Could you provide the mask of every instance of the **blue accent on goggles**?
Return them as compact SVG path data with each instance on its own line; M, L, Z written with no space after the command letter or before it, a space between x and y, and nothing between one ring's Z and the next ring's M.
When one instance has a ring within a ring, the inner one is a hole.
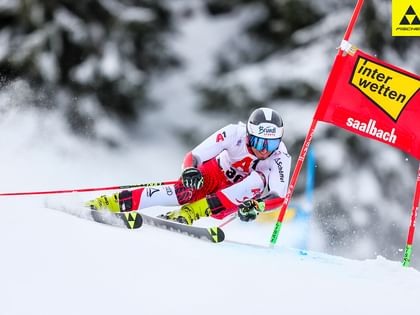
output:
M260 151L264 149L265 149L269 152L274 152L279 146L281 142L281 138L273 139L266 139L251 135L249 135L249 144L257 150Z

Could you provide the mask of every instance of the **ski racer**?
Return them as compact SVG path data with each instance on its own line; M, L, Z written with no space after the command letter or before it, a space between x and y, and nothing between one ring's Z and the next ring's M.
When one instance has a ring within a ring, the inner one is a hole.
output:
M276 209L281 206L287 191L291 164L291 158L282 139L284 131L282 117L275 111L268 108L258 108L251 113L246 125L242 123L228 125L210 136L185 156L181 178L175 184L162 186L149 187L122 191L109 196L101 196L86 203L91 209L99 210L106 208L113 212L133 211L153 206L181 206L179 210L169 212L160 216L165 219L171 220L190 225L196 220L209 216L221 219L237 211L239 218L243 221L253 221L260 212Z

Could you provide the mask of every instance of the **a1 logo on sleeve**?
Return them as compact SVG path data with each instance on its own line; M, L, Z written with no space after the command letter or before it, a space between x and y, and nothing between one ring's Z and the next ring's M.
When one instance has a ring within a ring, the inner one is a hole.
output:
M222 132L218 134L217 134L216 138L216 142L220 142L225 140L226 136L226 132L224 131Z

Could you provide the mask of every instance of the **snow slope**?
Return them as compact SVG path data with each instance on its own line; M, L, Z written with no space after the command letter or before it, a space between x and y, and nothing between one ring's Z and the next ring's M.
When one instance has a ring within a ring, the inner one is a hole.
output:
M75 193L51 196L0 197L0 246L1 250L0 271L0 315L102 314L212 314L219 312L226 314L261 314L274 313L297 314L375 314L416 313L419 309L417 299L420 286L420 273L415 269L401 267L400 262L392 262L380 257L374 260L356 261L313 252L302 252L292 249L296 236L309 233L290 222L285 223L276 248L265 248L271 235L272 224L233 222L225 227L227 240L252 242L260 246L243 245L232 243L212 244L148 226L138 231L123 230L94 223L57 211L44 208L45 198L86 200L97 193ZM46 190L112 186L146 181L171 179L178 174L176 166L182 157L181 148L169 145L161 147L146 142L112 151L97 144L75 140L58 122L50 124L56 127L39 137L41 121L54 121L54 114L38 116L30 111L18 111L3 116L0 146L5 149L0 157L2 168L1 192ZM167 162L167 152L171 152L172 164ZM151 214L161 210L149 209ZM309 237L316 238L316 232Z
M217 313L228 314L379 314L416 313L419 309L417 298L420 285L420 273L414 269L401 267L400 263L388 261L380 257L374 260L357 261L310 252L302 252L282 246L273 249L229 243L212 244L185 236L147 226L137 231L132 231L109 227L74 217L64 213L44 208L37 204L43 198L10 198L1 200L0 234L2 254L0 274L0 315L31 314L47 315L51 314L213 314ZM229 239L228 225L225 231Z

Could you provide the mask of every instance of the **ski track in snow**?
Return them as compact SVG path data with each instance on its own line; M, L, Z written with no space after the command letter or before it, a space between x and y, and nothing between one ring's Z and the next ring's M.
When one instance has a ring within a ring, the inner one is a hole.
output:
M380 257L374 260L356 261L315 252L299 251L286 246L265 249L262 244L254 246L229 243L213 244L146 225L139 230L133 231L106 226L43 207L41 197L22 199L13 197L1 200L2 218L0 225L0 237L2 245L0 304L0 314L122 314L126 313L153 314L213 314L218 311L227 314L263 314L270 313L307 314L392 314L408 312L412 313L419 309L417 299L420 282L420 273L412 268L403 268L399 262L392 262ZM230 231L246 223L235 221L225 227L227 239L231 237ZM258 230L248 226L242 233L253 234L258 240Z

